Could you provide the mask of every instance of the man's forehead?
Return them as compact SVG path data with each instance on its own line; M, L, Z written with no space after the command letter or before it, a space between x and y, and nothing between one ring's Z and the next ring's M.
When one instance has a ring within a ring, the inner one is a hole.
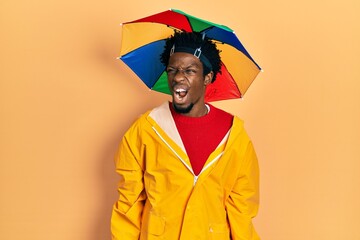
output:
M178 64L182 64L190 66L198 66L196 67L202 66L201 61L196 57L192 54L183 52L176 52L170 56L169 63L169 65Z

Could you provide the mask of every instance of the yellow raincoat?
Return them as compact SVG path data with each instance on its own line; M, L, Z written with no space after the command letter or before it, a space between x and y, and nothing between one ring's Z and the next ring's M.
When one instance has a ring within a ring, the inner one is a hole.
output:
M121 176L118 187L119 199L114 205L111 222L112 240L156 240L160 239L175 240L259 240L252 223L252 218L257 214L259 197L258 191L259 175L257 159L251 142L243 127L243 123L239 118L234 117L233 125L226 137L209 157L199 175L195 176L192 170L191 165L169 109L167 102L140 117L125 134L121 143L115 160L117 173Z

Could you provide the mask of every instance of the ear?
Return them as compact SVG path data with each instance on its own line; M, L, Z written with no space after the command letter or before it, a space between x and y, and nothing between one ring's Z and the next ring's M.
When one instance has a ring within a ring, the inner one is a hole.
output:
M204 84L205 86L211 83L213 78L213 74L214 75L213 71L210 71L209 73L205 75L204 82Z

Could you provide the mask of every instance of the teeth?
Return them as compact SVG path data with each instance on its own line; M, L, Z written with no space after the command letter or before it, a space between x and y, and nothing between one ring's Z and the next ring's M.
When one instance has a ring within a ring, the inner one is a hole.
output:
M186 90L184 89L177 89L176 91L177 93L186 92Z
M178 98L181 99L186 96L188 91L184 89L178 88L180 89L176 89L175 92Z

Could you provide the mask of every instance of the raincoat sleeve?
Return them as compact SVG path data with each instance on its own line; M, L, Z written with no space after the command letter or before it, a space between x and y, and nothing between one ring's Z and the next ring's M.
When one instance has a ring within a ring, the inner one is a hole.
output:
M146 195L144 191L143 176L143 172L140 159L141 157L141 141L138 140L138 132L130 129L125 135L120 144L118 152L115 158L116 171L120 176L120 180L118 186L119 198L113 207L111 221L111 226L112 240L138 240L140 233L142 212Z
M253 226L252 220L256 215L258 211L259 201L259 171L257 158L253 146L251 142L249 142L244 157L237 180L227 200L226 205L232 240L258 240L260 239Z

